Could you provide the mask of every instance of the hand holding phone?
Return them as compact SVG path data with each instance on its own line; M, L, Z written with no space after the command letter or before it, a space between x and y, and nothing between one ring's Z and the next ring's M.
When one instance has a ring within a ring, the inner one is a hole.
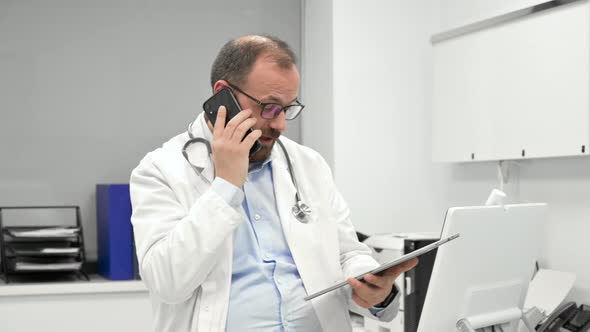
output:
M203 108L208 119L215 126L218 111L220 106L225 106L227 112L225 122L226 125L232 119L242 111L242 110L233 93L229 88L223 88L203 103ZM261 148L261 144L256 140L249 153L250 157L254 154ZM248 129L244 137L250 134L253 130Z
M207 101L203 106L207 117L213 125L213 135L212 146L213 158L215 166L216 176L224 179L237 187L241 187L247 178L249 158L253 148L256 144L258 139L261 135L261 131L251 129L256 123L256 119L251 117L252 113L251 110L247 110L241 111L237 102L229 90L222 89ZM227 100L228 95L234 99L228 103L229 106L223 105Z

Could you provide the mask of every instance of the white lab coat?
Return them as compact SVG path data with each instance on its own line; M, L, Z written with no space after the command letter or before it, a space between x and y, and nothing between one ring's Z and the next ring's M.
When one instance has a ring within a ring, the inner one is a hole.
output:
M232 235L237 226L248 221L244 211L234 210L196 174L181 154L182 147L189 138L186 132L173 138L158 149L147 154L131 175L130 187L133 212L132 216L140 274L150 292L152 302L154 327L157 332L224 331L230 292L232 268ZM328 165L317 152L282 137L283 142L290 155L302 199L313 211L308 224L300 223L290 212L295 202L295 188L291 180L284 155L276 143L273 152L272 168L277 208L285 236L306 290L310 294L379 265L370 255L370 249L358 241L349 217L349 209L335 186ZM349 287L312 299L313 307L324 331L332 332L352 331L348 310L351 304L357 312L372 316L368 311L355 305L351 299ZM204 147L202 152L191 156L192 164L204 167L203 175L212 181L214 172L212 163ZM195 121L192 130L194 136L212 140L202 114ZM390 321L396 315L399 302L397 298L386 310L380 320Z

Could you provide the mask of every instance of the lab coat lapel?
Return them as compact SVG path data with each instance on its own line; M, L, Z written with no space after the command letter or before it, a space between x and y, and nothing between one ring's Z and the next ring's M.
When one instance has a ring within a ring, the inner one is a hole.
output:
M203 169L202 174L203 176L211 182L213 182L214 178L214 166L212 160L210 159L207 164L207 166Z
M274 188L278 212L285 237L289 246L292 255L307 290L318 288L312 284L316 278L314 272L315 268L313 264L314 250L314 246L309 244L313 237L313 230L316 226L317 220L312 216L308 223L303 223L297 220L291 211L296 201L295 198L296 189L291 179L285 159L280 148L275 146L275 156L272 163ZM294 169L296 161L292 160Z
M273 158L272 164L274 188L277 207L283 231L290 246L291 246L291 234L293 223L298 222L291 213L291 209L295 201L295 196L296 190L292 181L291 180L287 165L282 156ZM274 153L278 152L275 146Z

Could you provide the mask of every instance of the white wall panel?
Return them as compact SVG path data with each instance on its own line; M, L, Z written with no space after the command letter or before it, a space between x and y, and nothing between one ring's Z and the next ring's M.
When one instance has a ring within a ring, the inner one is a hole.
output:
M434 43L433 147L433 160L440 161L503 160L529 158L584 155L588 153L590 136L590 52L590 9L587 0L528 15L513 21Z

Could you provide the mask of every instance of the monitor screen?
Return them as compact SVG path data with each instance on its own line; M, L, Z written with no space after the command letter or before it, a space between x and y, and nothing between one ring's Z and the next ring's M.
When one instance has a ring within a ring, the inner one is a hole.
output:
M458 320L467 319L475 329L499 324L504 332L512 332L516 331L530 281L534 275L535 263L539 256L541 242L546 216L546 204L520 204L516 205L461 207L448 209L441 237L445 237L459 232L462 236L449 245L440 247L436 257L419 325L418 332L456 332Z

